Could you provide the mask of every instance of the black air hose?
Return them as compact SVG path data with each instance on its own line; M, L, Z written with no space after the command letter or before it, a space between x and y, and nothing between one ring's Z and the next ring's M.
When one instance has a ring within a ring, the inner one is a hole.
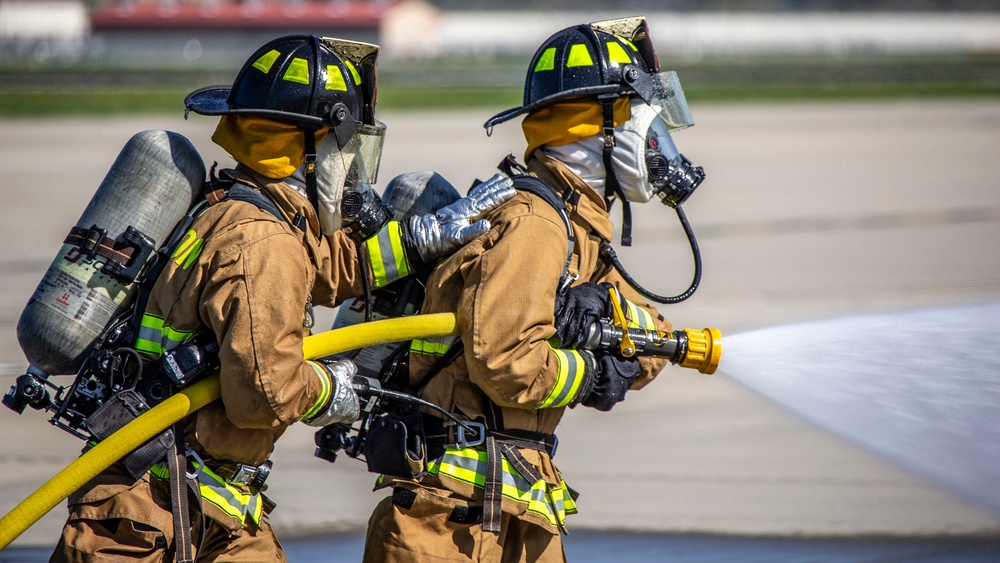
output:
M679 295L671 297L660 296L647 290L628 274L618 258L611 244L607 241L601 244L600 252L603 258L612 264L630 286L646 298L661 304L673 304L681 302L693 295L699 285L701 277L702 265L700 252L695 235L681 207L676 205L675 210L690 243L694 260L694 275L690 287Z

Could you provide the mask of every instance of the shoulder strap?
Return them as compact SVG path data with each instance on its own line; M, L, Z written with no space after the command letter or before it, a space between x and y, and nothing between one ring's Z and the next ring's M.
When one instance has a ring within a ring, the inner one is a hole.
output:
M273 215L280 221L287 221L275 203L267 196L261 192L252 188L239 183L235 183L228 190L225 199L248 202Z
M539 178L526 174L518 174L511 177L515 189L527 192L537 196L555 209L564 223L568 241L567 259L560 277L557 292L562 293L576 277L570 276L569 269L575 247L575 240L568 217L565 203L558 195L555 189Z
M209 180L204 187L204 196L211 206L226 200L232 200L248 202L271 214L281 221L287 221L275 203L268 196L257 189L246 179L240 177L242 173L232 169L222 169L216 177L215 170L216 164L213 164Z

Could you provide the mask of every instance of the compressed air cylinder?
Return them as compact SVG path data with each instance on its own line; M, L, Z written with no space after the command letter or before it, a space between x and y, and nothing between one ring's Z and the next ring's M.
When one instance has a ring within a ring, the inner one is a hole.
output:
M432 213L460 198L461 194L440 174L430 171L419 171L401 174L389 182L383 193L382 201L391 208L396 219L405 221L409 217ZM406 316L414 314L421 304L423 297L423 286L410 277L396 282L389 287L373 292L371 320L381 320L395 316ZM356 363L360 375L377 378L385 362L400 345L397 341L342 353L331 357L336 359L349 358ZM364 322L366 305L363 296L340 304L332 329L338 329Z
M126 310L138 284L125 282L100 271L107 259L100 255L89 255L74 244L64 243L22 312L17 325L18 342L30 364L29 370L37 375L75 374L105 327ZM151 239L156 247L162 245L201 192L206 173L203 161L189 140L180 134L159 130L138 132L127 142L76 224L78 228L89 229L94 226L105 230L109 239L119 238L131 226Z

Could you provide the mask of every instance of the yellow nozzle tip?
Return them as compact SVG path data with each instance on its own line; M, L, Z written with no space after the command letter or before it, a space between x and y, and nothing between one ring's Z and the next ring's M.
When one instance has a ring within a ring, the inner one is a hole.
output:
M683 367L694 368L704 374L714 374L721 360L722 348L722 341L721 332L714 328L706 328L702 330L684 329L688 339L688 349L684 359L679 364Z

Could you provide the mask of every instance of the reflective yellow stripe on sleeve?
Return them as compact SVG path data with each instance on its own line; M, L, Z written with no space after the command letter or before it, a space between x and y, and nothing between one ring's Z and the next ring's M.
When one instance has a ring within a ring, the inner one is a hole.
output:
M538 409L563 407L569 404L576 396L582 382L586 376L586 362L577 350L552 349L557 359L558 370L556 383L547 396L538 407Z
M147 313L142 317L135 345L137 350L159 356L165 352L171 350L189 340L195 335L195 331L180 331L164 324L164 320L158 316Z
M435 355L440 356L445 354L458 340L459 336L448 336L446 337L437 337L426 339L415 339L411 341L410 352L428 355Z
M656 326L650 313L646 310L638 306L630 301L626 300L627 308L627 316L629 320L629 328L637 328L649 330L655 330Z
M390 221L375 235L364 241L364 247L370 263L376 287L383 287L397 280L410 275L411 270L402 240L402 225L397 221Z
M314 404L301 416L299 420L307 420L314 417L326 406L331 394L331 380L329 375L323 367L311 361L305 362L310 365L315 371L321 383L321 390L320 395Z

